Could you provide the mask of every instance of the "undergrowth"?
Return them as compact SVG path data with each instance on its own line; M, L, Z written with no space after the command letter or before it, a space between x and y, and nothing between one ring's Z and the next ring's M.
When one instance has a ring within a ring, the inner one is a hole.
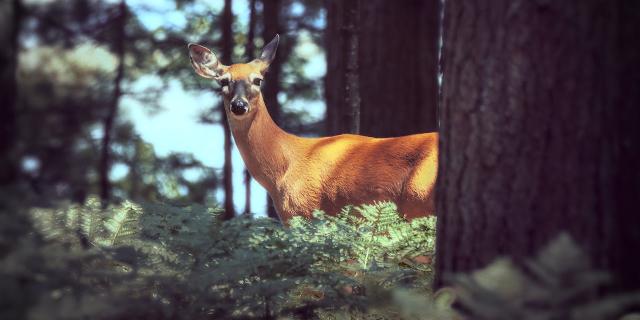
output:
M239 217L225 222L218 221L220 210L197 205L177 206L126 202L104 209L94 197L82 205L68 205L55 209L31 209L24 214L0 214L0 319L464 319L616 319L632 306L638 306L640 299L638 293L593 299L599 287L608 281L606 274L592 270L585 256L570 239L563 235L521 269L505 258L469 275L456 275L450 278L455 287L442 289L434 294L430 290L433 274L432 263L435 250L435 217L406 221L400 218L395 205L391 203L345 207L337 217L315 212L312 219L294 218L286 228L271 219ZM458 305L456 313L450 308L455 301ZM631 314L624 319L639 319ZM29 215L31 223L21 218Z
M341 314L372 314L371 302L393 288L428 293L432 272L431 265L416 263L414 257L430 257L434 254L435 218L423 218L408 222L400 219L394 204L388 203L345 208L339 216L332 217L316 211L312 220L293 219L287 228L268 218L253 219L241 217L223 223L218 220L219 209L195 205L178 207L168 205L124 203L103 210L98 200L91 198L83 205L70 205L57 209L31 209L30 213L35 230L13 244L14 250L7 253L2 262L3 291L12 288L20 293L3 303L1 318L60 319L113 319L136 318L170 319L231 318L246 319L283 318L331 318ZM387 307L379 316L393 316L400 311Z

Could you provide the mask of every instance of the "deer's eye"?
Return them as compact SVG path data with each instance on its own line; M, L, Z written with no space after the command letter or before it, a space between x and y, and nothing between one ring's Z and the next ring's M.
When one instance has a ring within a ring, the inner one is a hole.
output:
M263 80L264 79L259 78L255 78L253 81L253 84L257 86L261 86L261 84Z
M223 87L228 86L230 82L231 81L227 78L224 78L219 80L219 84Z

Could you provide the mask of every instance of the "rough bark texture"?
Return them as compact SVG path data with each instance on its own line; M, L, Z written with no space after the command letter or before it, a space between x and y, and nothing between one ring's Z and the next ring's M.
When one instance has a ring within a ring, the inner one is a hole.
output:
M533 254L561 231L566 230L589 252L598 267L609 269L620 281L620 287L640 287L640 260L634 257L640 251L640 219L635 202L640 198L640 148L638 126L640 98L637 86L640 82L637 64L640 58L638 44L640 13L638 2L594 0L577 2L527 2L495 1L483 3L458 0L446 0L444 22L443 85L437 213L438 217L437 286L443 284L443 275L482 267L500 255L510 255L518 261Z
M114 52L118 59L118 63L115 77L113 81L114 91L103 125L103 135L101 145L101 154L99 167L100 187L100 196L103 206L107 206L110 201L111 195L111 185L109 177L111 166L111 141L113 132L113 126L116 120L119 105L122 95L122 84L124 77L125 52L126 34L127 10L126 2L122 0L119 5L119 15L114 24L115 31L114 44Z
M264 86L262 90L264 99L269 113L276 124L282 127L281 118L281 107L279 102L277 96L280 91L280 85L283 59L285 55L283 53L286 39L281 38L281 42L277 51L276 56L264 78ZM270 42L276 34L284 34L284 30L281 25L281 11L282 4L280 0L263 0L263 28L262 37L264 45ZM272 199L267 194L267 215L278 220L278 216L273 205Z
M5 46L0 51L0 85L2 92L0 96L0 185L9 185L16 181L18 168L15 146L16 128L17 83L16 78L18 47L18 36L22 14L19 0L7 1L0 4L1 29L0 40Z
M225 198L224 199L224 213L221 218L225 220L232 219L235 215L235 209L233 200L232 159L232 139L228 121L224 106L221 101L220 107L222 118L224 137L224 153L223 176L223 182ZM221 21L222 38L221 41L221 59L223 59L224 63L231 64L233 48L233 34L232 26L233 22L232 7L232 0L225 0Z
M438 43L440 0L409 0L395 1L371 0L360 2L358 22L358 52L359 88L361 100L360 134L375 136L399 136L413 133L435 131L437 127L436 114L436 105L438 93L437 84ZM349 1L329 0L327 4L326 50L327 58L327 75L325 79L325 96L327 103L327 133L334 134L347 132L350 126L349 122L342 116L349 108L345 103L346 88L351 84L345 83L344 75L347 71L347 60L343 58L344 48L349 46L349 39L344 36L345 10L349 10Z

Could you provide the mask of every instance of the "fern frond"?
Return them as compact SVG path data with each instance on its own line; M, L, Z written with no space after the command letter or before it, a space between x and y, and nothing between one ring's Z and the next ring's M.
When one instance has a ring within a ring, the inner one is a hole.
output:
M104 226L110 233L108 236L108 240L107 244L111 246L122 243L134 237L141 230L138 223L142 211L141 207L130 202L127 201L115 209L115 214L104 222Z

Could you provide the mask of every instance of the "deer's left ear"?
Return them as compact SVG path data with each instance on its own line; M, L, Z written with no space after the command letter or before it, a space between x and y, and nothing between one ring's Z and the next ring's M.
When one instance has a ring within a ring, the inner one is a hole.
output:
M190 60L193 67L197 74L203 77L208 78L214 78L220 75L222 71L225 66L221 64L216 56L212 51L205 47L200 45L192 43L188 45Z
M264 64L264 69L268 68L268 66L272 63L275 58L278 45L279 41L279 36L277 33L276 36L264 47L262 52L258 60Z

